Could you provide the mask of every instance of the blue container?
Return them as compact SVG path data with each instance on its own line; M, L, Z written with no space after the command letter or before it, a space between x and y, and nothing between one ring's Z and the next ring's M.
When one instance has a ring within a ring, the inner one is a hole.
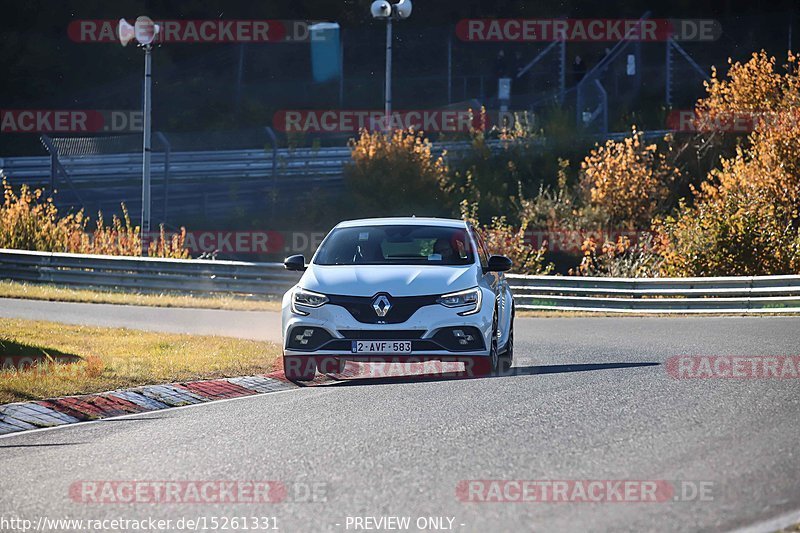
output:
M319 83L339 79L341 75L340 27L338 23L323 22L314 24L310 28L312 71L314 81Z

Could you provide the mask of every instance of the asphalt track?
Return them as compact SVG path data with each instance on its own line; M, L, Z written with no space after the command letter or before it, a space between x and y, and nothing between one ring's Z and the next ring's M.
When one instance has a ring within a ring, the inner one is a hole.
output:
M169 333L187 333L209 335L221 335L255 340L274 341L279 342L281 337L279 312L227 311L205 309L167 308L105 304L95 304L52 302L18 299L0 299L0 317L53 321L76 325L88 325L110 327L119 327Z
M451 517L453 531L718 531L750 527L767 532L800 517L800 387L797 379L733 379L677 380L669 376L664 363L674 355L797 355L800 347L800 318L760 317L622 318L521 318L516 321L517 358L513 375L482 379L375 380L308 388L126 417L0 438L0 527L3 517L101 519L275 517L282 531L354 531L353 517L411 517L411 532L418 517ZM667 480L675 486L710 487L710 498L646 503L481 503L460 501L456 489L463 480ZM89 306L0 300L0 315L172 331L223 333L250 338L275 338L275 313L238 313ZM71 500L69 487L80 480L276 480L288 487L288 498L279 504L85 504Z

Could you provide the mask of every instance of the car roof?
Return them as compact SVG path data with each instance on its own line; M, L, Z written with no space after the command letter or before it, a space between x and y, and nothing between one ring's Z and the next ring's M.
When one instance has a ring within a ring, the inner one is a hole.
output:
M464 229L466 226L466 221L457 219L449 219L429 217L386 217L384 218L373 218L344 221L338 224L336 228L344 228L368 226L397 225L407 225L430 226L447 227Z

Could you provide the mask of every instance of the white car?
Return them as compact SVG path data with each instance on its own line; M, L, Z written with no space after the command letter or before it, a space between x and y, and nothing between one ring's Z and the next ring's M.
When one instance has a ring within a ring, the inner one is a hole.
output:
M305 271L298 283L285 294L282 304L284 366L286 377L293 380L312 380L318 368L321 372L341 372L346 361L387 362L455 361L464 363L464 372L478 377L511 367L513 359L513 340L514 300L503 273L511 268L512 262L504 256L490 256L480 234L464 220L404 217L356 220L339 223L324 239L308 266L302 254L287 258L284 264L288 270Z

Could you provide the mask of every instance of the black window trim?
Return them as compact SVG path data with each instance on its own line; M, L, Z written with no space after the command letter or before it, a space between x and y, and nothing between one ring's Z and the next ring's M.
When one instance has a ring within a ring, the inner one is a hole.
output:
M484 271L488 268L488 261L489 255L484 243L475 227L469 223L468 227L474 246L480 264Z

